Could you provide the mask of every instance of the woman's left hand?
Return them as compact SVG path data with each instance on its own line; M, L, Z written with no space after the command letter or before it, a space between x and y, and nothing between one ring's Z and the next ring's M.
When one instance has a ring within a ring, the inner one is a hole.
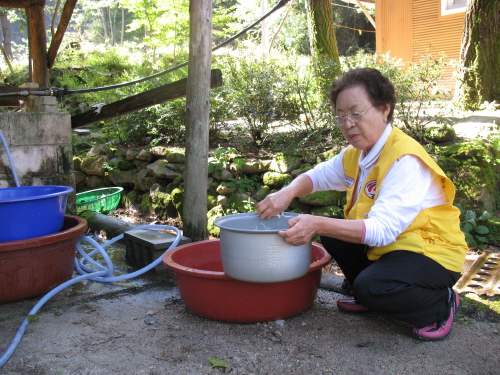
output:
M286 242L294 246L299 246L308 243L311 239L313 235L317 234L320 230L320 226L318 220L319 217L311 215L300 215L293 218L288 221L288 225L289 229L285 231L278 232L278 234L284 238Z

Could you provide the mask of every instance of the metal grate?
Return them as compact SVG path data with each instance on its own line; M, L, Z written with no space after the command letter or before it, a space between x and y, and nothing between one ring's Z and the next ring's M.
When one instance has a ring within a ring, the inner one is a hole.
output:
M500 295L500 253L488 251L484 251L474 262L469 269L458 281L455 286L455 289L459 292L472 292L481 295L485 295L489 297Z

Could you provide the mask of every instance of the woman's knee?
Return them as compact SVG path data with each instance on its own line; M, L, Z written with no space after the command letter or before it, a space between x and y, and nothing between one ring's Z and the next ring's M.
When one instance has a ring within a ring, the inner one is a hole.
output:
M374 280L369 277L367 277L365 272L361 272L356 278L352 286L354 297L362 303L366 303L374 298L373 291L373 286Z

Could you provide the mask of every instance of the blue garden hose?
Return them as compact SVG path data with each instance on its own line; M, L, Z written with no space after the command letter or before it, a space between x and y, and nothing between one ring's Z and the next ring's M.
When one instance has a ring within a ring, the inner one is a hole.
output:
M101 282L115 282L130 279L141 275L155 267L161 263L162 257L157 258L154 262L139 270L129 274L118 276L113 276L114 270L113 264L105 248L123 238L123 234L121 234L102 245L90 237L83 235L79 237L76 245L78 252L83 256L79 262L75 257L75 269L81 276L76 277L58 286L45 295L31 310L20 326L12 342L6 351L0 358L0 369L5 364L12 355L20 342L27 326L29 322L28 317L36 314L45 303L56 294L66 288L76 283L87 280L91 280ZM162 228L168 230L176 231L176 237L172 244L165 252L176 247L180 241L181 237L181 233L179 229L175 227L166 225L144 225L133 229L141 229ZM101 254L104 259L106 266L104 266L92 259L92 256L98 253ZM82 242L87 242L95 247L88 255L82 247ZM98 270L88 267L86 264L90 264Z
M79 261L75 257L75 269L81 276L76 277L58 286L45 295L30 311L18 330L12 342L4 354L0 358L0 369L5 364L12 355L20 342L27 326L29 322L27 317L35 315L44 304L51 298L60 291L74 284L85 280L89 280L101 282L115 282L130 279L143 274L147 272L162 262L162 256L147 266L135 272L120 276L113 276L114 272L114 266L105 248L123 238L123 234L121 234L102 245L90 237L83 235L79 237L76 246L78 251L83 258ZM165 252L177 246L182 236L180 230L176 227L165 225L143 225L133 229L142 229L161 228L176 232L176 237L172 244ZM16 174L13 161L6 140L0 130L0 138L6 150L14 178L17 187L21 187ZM106 265L105 267L91 258L99 252L104 259ZM87 242L93 246L94 249L88 255L82 247L82 242ZM87 264L91 265L96 268L87 267Z
M15 182L17 187L20 187L20 183L17 176L14 166L13 160L9 150L9 148L1 130L0 131L0 139L1 139L4 146L5 147L8 158L11 168Z

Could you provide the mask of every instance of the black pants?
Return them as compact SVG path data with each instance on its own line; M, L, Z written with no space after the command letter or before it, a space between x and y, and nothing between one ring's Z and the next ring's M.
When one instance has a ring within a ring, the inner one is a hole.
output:
M412 324L419 328L447 318L449 313L449 290L460 277L460 273L448 270L435 261L428 257L414 252L403 250L393 251L384 255L376 262L368 260L365 245L355 244L328 237L321 236L321 243L337 263L352 286L355 298L362 304L371 310Z

